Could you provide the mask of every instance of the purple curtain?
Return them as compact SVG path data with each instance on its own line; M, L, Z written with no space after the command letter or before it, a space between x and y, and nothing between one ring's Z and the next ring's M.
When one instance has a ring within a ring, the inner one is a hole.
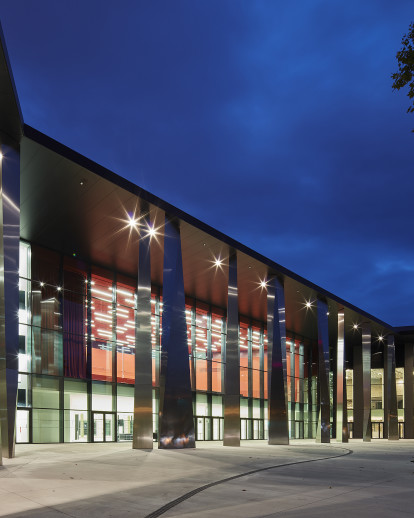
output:
M85 285L85 277L81 272L65 271L64 276L63 326L63 346L64 376L75 378L86 378L86 350L85 327L85 301L84 297Z

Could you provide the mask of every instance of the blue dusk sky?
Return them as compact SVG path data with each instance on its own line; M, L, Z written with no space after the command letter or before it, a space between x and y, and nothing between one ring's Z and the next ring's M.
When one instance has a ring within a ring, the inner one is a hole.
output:
M395 55L414 15L413 0L296 0L289 2L274 0L180 0L90 1L2 0L0 16L25 122L355 305L393 325L414 325L414 178L413 173L414 115L405 113L410 103L405 91L393 92L390 75L397 70Z

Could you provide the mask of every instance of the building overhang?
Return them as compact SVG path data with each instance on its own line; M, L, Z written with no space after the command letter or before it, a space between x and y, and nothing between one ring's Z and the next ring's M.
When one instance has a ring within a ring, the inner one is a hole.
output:
M227 306L227 259L230 248L238 251L238 266L239 308L241 314L265 322L267 314L266 290L260 286L260 281L272 275L278 275L284 282L286 302L286 325L288 330L311 340L317 340L316 299L321 296L328 302L333 340L336 330L334 317L340 307L344 309L347 323L371 322L374 334L383 335L393 330L390 326L288 270L139 187L32 128L25 124L21 147L21 238L69 255L73 255L112 270L136 277L139 248L139 235L128 227L128 215L138 214L141 199L149 204L153 225L161 231L153 241L151 263L153 283L162 286L163 264L163 224L166 213L180 219L185 290L187 295L223 308ZM350 329L346 336L348 344L357 339L355 330ZM221 267L214 267L214 260L217 256L223 259ZM308 300L313 304L310 308L305 307Z

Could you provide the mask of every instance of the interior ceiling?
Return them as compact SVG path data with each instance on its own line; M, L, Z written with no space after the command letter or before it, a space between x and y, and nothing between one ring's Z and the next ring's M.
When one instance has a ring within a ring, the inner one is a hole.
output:
M21 238L72 256L74 252L78 257L136 278L139 250L138 234L127 226L128 214L138 214L140 200L137 195L40 144L24 136L21 145ZM272 267L245 251L238 251L239 313L261 321L266 321L266 290L260 287L260 280L266 278L270 271L284 278L286 306L286 326L288 330L311 340L317 340L316 300L319 292L310 284L306 284ZM184 281L186 294L223 308L227 306L227 259L231 241L226 242L186 221L181 220L181 231ZM163 258L163 240L162 231L165 214L163 209L152 202L150 206L151 219L160 232L153 241L151 253L152 282L162 286ZM367 321L367 315L356 311L339 301L326 296L331 316L330 339L335 340L336 327L334 315L339 307L345 307L345 313L347 344L361 339L359 334L352 329L352 324ZM374 334L385 334L386 330L381 322L371 320ZM224 259L221 267L214 267L214 258ZM308 300L313 304L308 310L305 305Z

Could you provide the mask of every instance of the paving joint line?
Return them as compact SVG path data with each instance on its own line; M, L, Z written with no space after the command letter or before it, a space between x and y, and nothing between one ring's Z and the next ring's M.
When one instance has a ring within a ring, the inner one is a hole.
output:
M169 502L163 506L144 517L145 518L157 518L169 510L192 497L201 492L215 486L257 473L273 469L301 464L333 459L349 455L353 453L353 449L341 448L347 451L338 455L292 462L270 466L256 469L206 484L188 492L181 496Z

